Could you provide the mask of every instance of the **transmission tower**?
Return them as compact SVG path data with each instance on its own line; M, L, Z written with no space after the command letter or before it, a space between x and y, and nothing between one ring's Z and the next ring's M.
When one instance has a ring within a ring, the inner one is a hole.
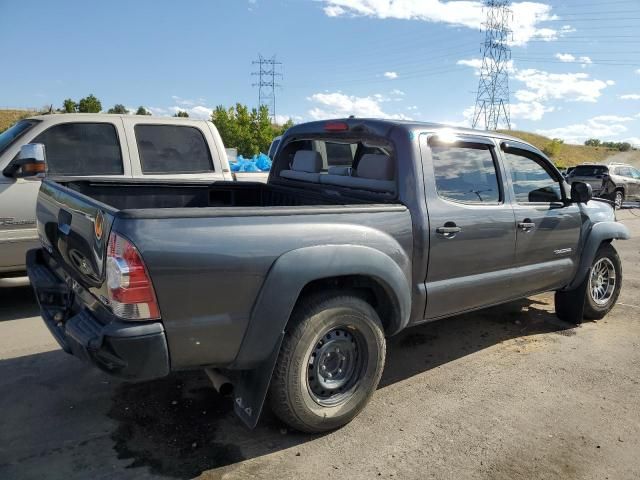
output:
M511 4L510 0L484 0L484 5L487 11L487 18L483 24L485 32L485 39L483 45L483 57L472 126L489 130L496 130L501 122L510 130L509 86L508 80L511 52L509 42L512 38L512 31L509 27L512 16Z
M252 61L252 65L258 65L258 71L251 74L258 77L258 82L253 84L254 87L258 86L258 106L264 105L268 107L272 122L275 123L276 117L276 88L282 86L276 82L276 78L282 78L282 74L276 70L282 66L282 62L276 61L275 55L270 58L265 58L260 54L258 60Z

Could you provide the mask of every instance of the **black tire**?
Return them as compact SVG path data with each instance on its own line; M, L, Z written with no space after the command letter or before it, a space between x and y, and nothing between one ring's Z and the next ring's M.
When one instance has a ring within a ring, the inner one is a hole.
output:
M615 209L621 209L625 200L625 194L623 190L619 189L615 191L613 201L614 201Z
M603 318L615 305L620 294L622 282L622 269L620 259L614 247L611 244L607 243L600 246L596 254L591 267L588 273L584 309L584 318L592 320L597 320ZM595 290L599 280L603 282L602 286L598 292L605 292L599 300ZM596 269L600 266L605 266L607 271L602 275L598 275Z
M269 389L269 399L272 410L284 423L299 431L313 433L329 431L347 424L366 406L377 387L381 377L385 361L386 347L383 327L377 314L371 305L353 293L328 292L303 299L297 306L286 331ZM322 374L318 375L321 367L325 367ZM327 387L327 382L335 382ZM346 380L347 372L351 372ZM336 380L331 380L333 374Z

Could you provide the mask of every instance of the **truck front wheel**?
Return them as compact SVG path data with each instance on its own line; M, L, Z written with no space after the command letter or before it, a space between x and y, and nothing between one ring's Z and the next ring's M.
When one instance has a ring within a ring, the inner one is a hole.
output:
M371 305L356 295L347 295L336 292L317 295L304 299L297 305L286 333L270 386L269 397L272 410L285 423L297 430L305 432L322 432L335 429L348 423L365 407L377 387L383 371L386 350L384 333L380 319Z
M593 320L601 319L612 309L616 302L620 293L622 281L622 274L621 263L616 250L612 245L607 243L600 246L597 252L591 268L589 271L588 283L584 308L584 314L585 318Z

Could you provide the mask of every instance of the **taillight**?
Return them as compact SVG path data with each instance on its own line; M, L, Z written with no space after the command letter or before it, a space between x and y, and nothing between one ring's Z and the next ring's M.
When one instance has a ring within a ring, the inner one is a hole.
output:
M345 122L330 121L326 123L325 122L324 129L325 131L330 132L341 132L348 131L349 129L349 125Z
M153 286L140 254L134 245L128 240L113 231L110 235L107 251L106 276L108 295L113 313L120 318L128 320L148 320L161 318Z

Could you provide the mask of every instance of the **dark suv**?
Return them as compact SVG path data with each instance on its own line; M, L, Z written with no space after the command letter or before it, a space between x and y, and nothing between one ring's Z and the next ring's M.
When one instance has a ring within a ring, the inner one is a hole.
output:
M625 200L640 201L640 171L630 165L619 163L612 163L608 165L596 164L585 164L577 166L567 175L567 183L580 182L589 183L592 187L594 196L596 196L614 201L616 208L621 208Z

